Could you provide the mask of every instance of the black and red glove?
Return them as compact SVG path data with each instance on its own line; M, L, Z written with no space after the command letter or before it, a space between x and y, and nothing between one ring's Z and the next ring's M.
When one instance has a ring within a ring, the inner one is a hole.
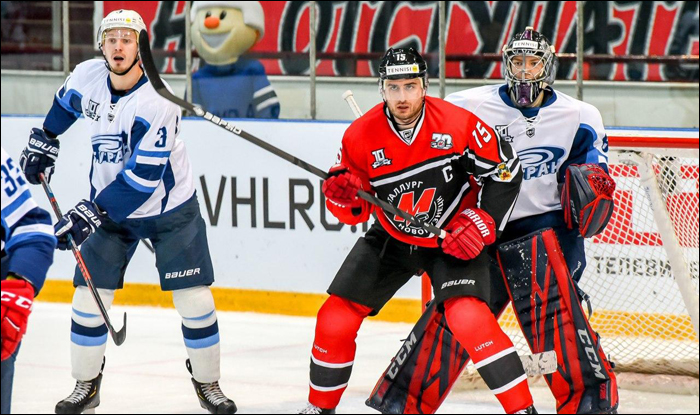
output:
M444 252L463 260L470 260L478 256L486 245L492 244L496 238L495 222L491 216L483 210L476 208L471 208L465 210L461 213L445 228L447 235L441 245Z
M362 182L361 178L353 174L345 166L337 165L330 169L329 176L323 183L322 190L326 198L338 205L345 207L357 207L362 204L358 196L358 191L362 189Z
M615 182L603 168L596 164L585 164L581 165L572 165L567 168L564 182L561 192L561 203L566 224L569 229L579 228L580 233L585 239L602 233L611 219L614 208L614 193L616 186Z
M0 321L1 335L1 361L9 358L16 350L22 338L26 331L28 318L32 310L34 295L34 290L31 284L23 280L3 280L1 283L1 317Z

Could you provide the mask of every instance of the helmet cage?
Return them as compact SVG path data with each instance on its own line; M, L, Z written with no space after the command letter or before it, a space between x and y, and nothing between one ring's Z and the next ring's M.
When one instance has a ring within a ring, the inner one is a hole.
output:
M502 60L502 74L506 81L511 99L519 106L528 106L533 103L547 86L553 84L556 76L558 62L554 47L550 45L546 38L529 27L524 32L515 36L508 44L503 47ZM528 57L536 57L541 65L540 71L529 79L525 77L526 70L513 71L515 57L521 57L524 63Z

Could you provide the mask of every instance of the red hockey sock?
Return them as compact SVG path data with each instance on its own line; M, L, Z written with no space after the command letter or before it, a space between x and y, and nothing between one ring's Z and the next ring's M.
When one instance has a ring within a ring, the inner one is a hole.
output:
M316 330L311 359L309 402L318 407L331 410L337 406L348 383L352 369L356 350L355 340L361 324L365 317L369 315L372 309L331 294L318 312Z
M468 352L481 376L497 398L507 413L514 413L533 405L533 399L530 393L523 367L511 340L501 329L496 319L485 302L475 297L459 297L449 299L444 303L447 322L456 339Z

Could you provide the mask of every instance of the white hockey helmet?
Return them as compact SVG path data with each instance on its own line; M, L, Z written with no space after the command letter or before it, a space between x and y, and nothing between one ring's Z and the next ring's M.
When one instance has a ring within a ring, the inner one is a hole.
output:
M147 30L146 26L141 16L136 11L120 9L111 12L106 16L103 19L100 25L97 36L97 45L100 49L104 40L105 33L110 30L116 28L125 28L135 30L138 40L138 36L142 30Z
M243 19L245 24L254 28L259 31L258 41L263 38L265 27L265 20L264 11L260 2L258 1L196 1L192 3L190 17L193 22L195 19L198 11L204 8L211 7L219 7L239 9L243 15Z

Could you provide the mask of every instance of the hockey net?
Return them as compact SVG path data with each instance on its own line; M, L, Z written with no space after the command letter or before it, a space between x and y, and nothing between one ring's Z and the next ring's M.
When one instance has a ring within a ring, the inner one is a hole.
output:
M698 311L699 200L698 131L668 131L660 135L658 131L632 130L610 130L610 171L617 184L614 215L604 233L586 241L587 267L579 285L590 297L592 309L591 325L600 335L604 350L616 365L615 372L628 372L698 377L698 355L697 319ZM510 305L499 321L518 349L520 354L530 354ZM474 368L469 366L462 378L465 382L474 382L477 377Z

